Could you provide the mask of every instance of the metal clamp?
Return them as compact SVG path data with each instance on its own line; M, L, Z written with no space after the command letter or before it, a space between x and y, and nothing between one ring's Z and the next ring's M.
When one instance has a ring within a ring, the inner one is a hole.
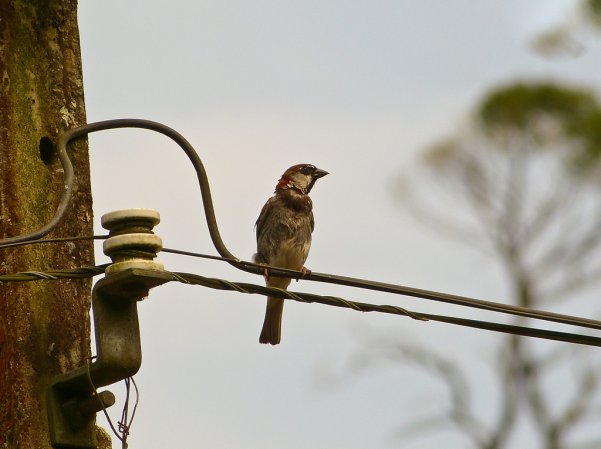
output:
M96 412L108 407L116 402L114 396L109 390L95 394L95 389L118 382L136 374L141 365L142 355L137 310L137 302L145 298L151 288L164 284L172 279L161 264L152 260L161 246L160 239L152 233L152 227L159 222L159 213L145 209L125 210L103 216L102 224L111 231L109 240L116 239L104 248L114 261L113 270L107 270L107 275L95 284L92 294L92 305L96 342L96 358L94 362L73 371L57 376L52 380L48 394L48 413L51 442L54 448L68 448L87 449L96 447L94 424Z

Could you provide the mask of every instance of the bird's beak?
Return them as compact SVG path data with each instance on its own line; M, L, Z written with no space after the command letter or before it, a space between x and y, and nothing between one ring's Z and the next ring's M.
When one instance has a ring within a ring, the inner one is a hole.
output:
M320 169L317 168L313 173L312 176L314 179L318 179L325 176L329 174L327 171Z

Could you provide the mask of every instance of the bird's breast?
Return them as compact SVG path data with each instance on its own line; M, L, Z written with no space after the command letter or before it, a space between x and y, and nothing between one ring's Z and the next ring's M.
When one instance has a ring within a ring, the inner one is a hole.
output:
M308 255L311 243L311 235L313 228L313 215L310 207L306 208L298 208L296 204L292 204L290 200L291 196L285 192L281 192L270 199L264 207L257 222L257 254L256 258L258 262L280 267L297 270L301 269Z
M311 237L309 233L308 238L300 239L295 237L281 241L278 249L274 252L270 265L291 269L298 270L302 268L307 258L311 244Z

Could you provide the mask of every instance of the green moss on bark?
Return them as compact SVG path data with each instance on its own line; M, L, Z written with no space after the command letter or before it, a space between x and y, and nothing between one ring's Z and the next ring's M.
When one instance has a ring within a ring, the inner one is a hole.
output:
M62 169L56 158L49 157L47 165L40 157L40 140L45 137L53 139L65 129L85 123L85 114L75 0L1 0L0 5L0 168L0 237L19 235L40 228L54 215L62 189ZM84 365L89 355L89 281L42 282L0 285L0 424L0 447L21 448L49 448L45 407L45 387L53 375ZM0 250L0 273L26 270L44 270L50 267L62 268L93 264L92 243L40 245ZM58 236L92 234L92 204L90 191L87 146L81 142L71 148L76 176L75 194L65 219L52 234Z

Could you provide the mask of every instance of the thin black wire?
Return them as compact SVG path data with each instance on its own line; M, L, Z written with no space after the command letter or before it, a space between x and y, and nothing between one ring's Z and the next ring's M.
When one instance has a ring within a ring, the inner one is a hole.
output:
M59 280L82 279L92 277L103 274L105 270L110 264L103 264L93 267L81 267L70 269L65 269L49 270L44 272L36 271L31 271L0 275L0 283L11 282L26 282L44 280Z
M219 233L214 211L207 174L201 161L196 151L184 137L172 128L157 122L140 119L116 119L87 124L67 131L59 136L57 143L57 150L60 155L67 155L66 148L67 144L73 140L83 137L91 133L110 129L129 128L137 128L151 130L162 134L170 138L178 144L188 157L196 172L201 192L205 214L211 238L219 254L230 259L236 259L223 242ZM65 189L67 193L62 200L68 202L71 195L73 178L65 179Z
M133 377L129 377L124 380L126 391L126 395L121 417L121 421L118 421L118 431L115 427L103 401L99 400L104 415L114 435L121 441L122 449L127 449L128 445L127 441L139 402L140 393L136 383ZM97 389L92 379L91 372L91 361L97 357L93 355L87 365L87 376L88 382L95 396L99 397ZM133 384L135 391L135 401L131 416L128 418L130 402L130 385Z
M51 222L43 228L46 232L57 224L65 211L72 192L73 174L66 148L71 141L98 131L121 128L138 128L150 130L160 133L174 140L186 154L195 169L201 192L203 206L210 236L217 251L226 262L241 270L257 274L263 274L266 267L243 261L233 255L224 244L219 232L207 175L203 164L194 148L181 134L169 127L157 122L139 119L116 119L92 123L69 130L59 136L57 143L57 151L65 169L65 188L56 215ZM269 267L270 276L295 278L341 285L433 300L452 304L567 324L572 324L601 330L601 321L579 318L553 313L455 295L356 278L314 272L304 273L300 271ZM34 240L30 235L17 237L17 240ZM0 243L11 243L4 238Z
M135 416L139 401L139 390L133 377L129 377L124 380L126 387L126 397L122 413L121 419L118 423L118 427L122 437L121 439L122 443L122 449L127 449L128 445L127 440L130 433L131 426ZM128 417L129 413L131 386L133 384L135 391L135 403L132 412L131 417Z
M72 140L97 131L119 128L140 128L156 131L172 139L178 144L188 157L196 172L201 192L203 206L210 236L217 251L227 262L238 269L260 275L264 273L265 267L253 263L245 262L233 255L226 247L219 233L208 178L203 164L193 146L180 134L171 128L157 122L138 119L117 119L88 124L68 131L61 136L57 144L60 153L66 153L66 145ZM295 278L341 285L433 300L463 306L567 324L574 324L574 319L561 314L539 311L517 306L501 304L490 301L485 301L467 297L402 286L398 285L355 278L313 272L305 273L294 270L287 270L273 267L269 269L270 276ZM601 321L578 318L578 325L601 330Z
M258 285L247 283L235 282L214 278L210 278L195 274L177 272L172 274L173 280L188 284L199 285L215 289L235 291L248 294L255 294L293 300L305 303L317 303L330 306L345 308L362 312L375 312L405 316L421 321L434 321L466 327L557 341L601 347L601 338L593 336L578 334L492 322L475 320L455 317L417 312L391 305L379 305L354 301L332 296L325 296L301 292L294 292L283 289Z
M233 260L220 256L211 255L200 253L163 247L161 250L161 252L169 253L178 255L182 255L211 260L229 262ZM246 263L250 264L253 262L247 262L241 261L236 259L235 261L242 263ZM266 265L257 265L265 269Z
M123 443L122 437L115 427L110 416L107 411L103 401L100 399L100 404L102 408L103 413L114 435ZM89 384L95 396L98 397L98 392L96 387L92 380L91 371L91 361L97 357L93 356L89 362L88 360L87 369L87 376Z
M35 244L59 243L66 242L74 241L95 240L103 240L108 238L108 235L95 235L91 236L81 236L67 237L47 239L42 239L32 240L10 243L0 243L0 249L10 248Z
M515 306L442 293L410 288L398 285L376 283L396 289L394 293L457 304L457 300L463 302L467 305L493 311L502 311L508 313L514 313ZM66 270L56 270L43 272L35 271L24 272L10 275L0 275L0 282L42 280L52 280L73 278L77 277L81 278L98 275L104 272L106 264L98 267ZM516 313L521 315L559 323L601 330L601 321L585 318L531 309L523 309L524 313ZM0 246L2 248L36 244L96 239L100 240L108 238L107 234L90 236L67 237L14 243ZM231 262L231 259L220 256L211 255L188 251L168 248L162 248L163 252L213 260ZM242 264L260 269L262 274L267 268L270 272L274 267L236 259L236 263ZM332 277L342 277L335 275L325 275ZM295 270L282 270L293 272Z
M61 145L57 147L58 158L62 166L64 175L63 190L54 216L48 223L41 228L30 233L17 236L0 239L0 244L4 245L8 244L40 239L49 233L59 224L67 210L72 194L72 190L74 175L73 167L66 150L66 143L69 142L63 139L69 139L69 130L59 136L59 141Z
M416 312L395 305L380 305L347 300L343 298L332 296L323 296L315 294L289 291L288 290L247 283L234 282L216 278L209 278L197 274L169 272L172 276L172 280L187 284L198 285L221 290L229 290L247 294L256 294L264 296L272 296L307 303L318 303L330 306L346 308L362 312L375 312L405 316L421 321L434 321L474 328L517 335L595 346L601 346L601 338L592 336L504 324L500 323L467 319L451 316L439 315ZM107 265L93 267L85 267L73 269L55 270L48 272L28 272L5 275L0 275L0 283L4 282L70 279L78 279L96 276L103 273ZM575 322L570 324L579 325Z
M450 294L419 289L399 285L368 281L363 281L373 284L372 290L377 290L409 296L467 306L491 311L507 313L564 324L601 330L601 321L591 319L521 307ZM232 262L227 258L167 248L163 248L162 252L221 261ZM237 260L237 263L256 267L263 270L268 269L270 274L273 267L248 261ZM319 274L330 278L345 279L355 282L359 282L363 280L328 274ZM358 287L368 289L368 287L356 285ZM283 270L295 273L295 270Z

